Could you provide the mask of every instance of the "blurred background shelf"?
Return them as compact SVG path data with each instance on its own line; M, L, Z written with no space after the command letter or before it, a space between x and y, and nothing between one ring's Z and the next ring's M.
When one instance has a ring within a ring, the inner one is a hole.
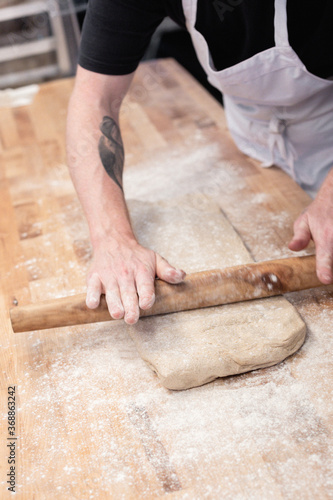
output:
M75 5L72 0L30 0L22 2L14 3L0 6L0 88L13 87L30 83L36 83L45 80L74 74L75 70L80 34L77 12L86 8L86 4Z

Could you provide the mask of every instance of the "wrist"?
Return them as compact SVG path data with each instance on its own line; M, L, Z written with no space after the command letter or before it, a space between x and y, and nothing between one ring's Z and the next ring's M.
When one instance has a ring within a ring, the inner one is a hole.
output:
M83 207L89 228L91 242L95 246L108 239L113 240L122 239L130 241L135 239L134 233L132 227L129 214L123 193L117 185L107 176L104 182L100 182L93 184L94 190L84 190L80 197L81 203Z
M100 226L94 225L94 227L90 227L90 237L92 245L95 249L105 245L109 247L121 245L130 246L138 244L137 240L130 226L126 227L110 227Z

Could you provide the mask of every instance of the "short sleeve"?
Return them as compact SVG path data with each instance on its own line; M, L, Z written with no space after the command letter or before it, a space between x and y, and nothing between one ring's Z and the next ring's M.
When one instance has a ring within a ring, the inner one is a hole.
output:
M84 68L91 71L104 74L120 75L132 73L137 67L142 58L154 32L166 15L163 2L158 0L89 0L88 7L83 26L78 62Z

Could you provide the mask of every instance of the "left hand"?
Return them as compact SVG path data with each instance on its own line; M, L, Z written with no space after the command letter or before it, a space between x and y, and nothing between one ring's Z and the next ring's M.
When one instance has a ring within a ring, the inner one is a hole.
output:
M294 236L288 246L292 251L300 251L307 247L311 239L314 241L316 249L316 269L319 280L324 284L329 284L333 283L333 170L331 170L319 192L316 198L298 218L294 224Z

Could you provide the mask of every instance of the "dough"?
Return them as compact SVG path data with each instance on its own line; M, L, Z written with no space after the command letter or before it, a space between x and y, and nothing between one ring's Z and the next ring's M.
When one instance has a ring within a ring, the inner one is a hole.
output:
M275 297L215 307L151 317L141 318L137 324L129 327L129 331L140 355L158 376L165 387L176 390L186 389L204 384L216 378L240 373L277 364L296 351L304 342L306 330L305 325L292 305L284 297ZM134 229L141 243L162 254L169 262L190 272L248 263L252 260L240 238L221 212L218 206L202 195L191 195L181 199L150 204L132 200L128 202Z

